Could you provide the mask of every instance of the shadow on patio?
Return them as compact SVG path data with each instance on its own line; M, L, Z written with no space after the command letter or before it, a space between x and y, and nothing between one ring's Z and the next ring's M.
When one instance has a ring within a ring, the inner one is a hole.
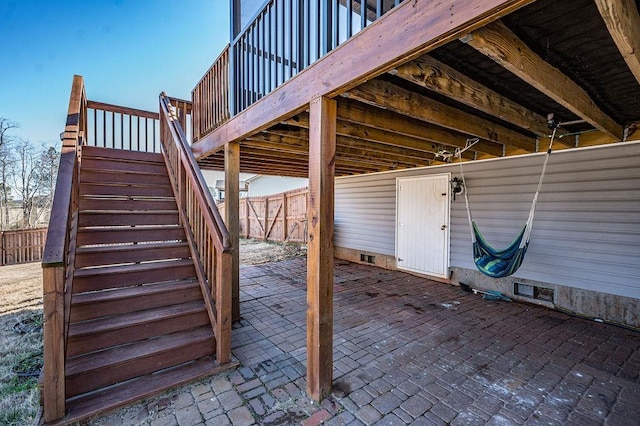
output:
M242 366L228 376L233 389L219 396L236 400L233 404L221 402L224 407L247 407L258 424L319 423L324 420L329 424L405 424L577 424L635 424L640 416L640 333L572 317L545 308L517 303L487 301L459 289L400 272L336 261L334 297L334 394L320 406L312 404L305 395L306 264L304 257L293 260L241 268L241 304L243 320L233 328L233 353ZM242 423L241 418L229 415L233 423ZM243 418L250 423L248 412Z

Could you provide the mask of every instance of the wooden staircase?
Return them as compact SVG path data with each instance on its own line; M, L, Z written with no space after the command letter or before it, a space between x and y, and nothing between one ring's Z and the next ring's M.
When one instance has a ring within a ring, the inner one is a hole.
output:
M70 423L132 402L150 395L215 372L221 368L215 363L216 343L214 334L164 161L162 154L137 152L84 146L79 178L78 216L72 293L69 314L65 377L67 416L59 423Z

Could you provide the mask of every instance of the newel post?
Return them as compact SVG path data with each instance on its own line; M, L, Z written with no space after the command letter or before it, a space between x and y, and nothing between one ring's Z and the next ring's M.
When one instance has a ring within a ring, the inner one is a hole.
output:
M43 292L44 340L43 344L44 350L44 385L43 389L44 415L45 422L50 422L63 417L65 413L65 350L64 327L64 295L65 269L63 265L48 267L43 267Z

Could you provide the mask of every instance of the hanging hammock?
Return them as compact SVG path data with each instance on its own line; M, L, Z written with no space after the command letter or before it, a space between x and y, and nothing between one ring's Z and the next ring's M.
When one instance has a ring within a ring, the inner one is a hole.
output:
M553 131L543 165L537 188L532 203L527 221L518 235L509 246L501 250L491 247L481 233L472 218L466 189L464 192L465 202L472 239L474 262L478 270L489 277L498 278L509 276L516 272L523 262L530 240L536 205L546 171L548 160L552 151L552 146L556 132L557 125ZM477 140L462 149L458 148L456 151L459 161L462 181L465 182L461 154L477 142Z

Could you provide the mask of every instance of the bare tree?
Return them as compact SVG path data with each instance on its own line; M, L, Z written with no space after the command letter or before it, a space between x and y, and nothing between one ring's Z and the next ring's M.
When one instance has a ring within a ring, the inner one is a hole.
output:
M34 221L36 224L44 215L50 211L52 205L59 165L60 157L60 152L55 147L51 146L41 151L38 160L38 178L40 182L40 189L35 203L37 208Z
M10 219L9 214L9 206L12 191L8 181L13 172L13 168L15 161L12 144L15 142L15 138L10 131L19 127L19 125L5 118L0 117L0 229L4 229L8 228Z
M34 203L38 194L41 190L42 184L39 171L39 156L30 141L20 139L15 143L16 166L13 175L13 189L21 201L22 213L22 227L29 228L33 226Z

